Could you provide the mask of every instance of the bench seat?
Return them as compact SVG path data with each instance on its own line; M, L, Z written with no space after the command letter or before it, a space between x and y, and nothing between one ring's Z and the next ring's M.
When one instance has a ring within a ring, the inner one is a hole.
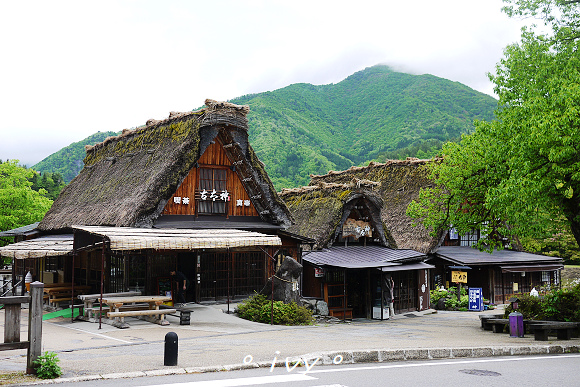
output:
M574 331L577 330L580 324L576 322L569 322L547 321L529 321L528 326L530 331L533 331L534 335L534 339L538 341L547 341L549 333L556 330L556 335L558 339L563 340L567 340L571 339L574 335Z
M504 314L489 314L487 315L480 315L479 317L481 321L481 328L485 330L492 330L493 326L487 322L491 319L499 319L503 318Z
M145 309L141 310L132 310L116 312L107 312L107 315L109 318L122 317L145 316L150 315L169 314L176 313L176 309Z
M493 318L491 319L487 319L486 324L490 325L493 332L494 333L503 333L505 327L509 325L509 319L497 318Z

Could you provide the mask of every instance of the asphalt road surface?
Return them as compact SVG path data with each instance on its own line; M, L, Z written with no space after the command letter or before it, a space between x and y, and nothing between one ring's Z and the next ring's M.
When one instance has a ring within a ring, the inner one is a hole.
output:
M516 357L500 357L473 359L463 359L361 364L351 365L341 364L330 366L322 366L312 363L293 368L291 364L287 367L263 368L238 371L197 374L174 375L159 377L145 377L130 379L99 380L77 383L78 386L125 386L224 387L229 386L322 387L429 386L467 386L471 387L484 386L580 386L580 354L552 355Z

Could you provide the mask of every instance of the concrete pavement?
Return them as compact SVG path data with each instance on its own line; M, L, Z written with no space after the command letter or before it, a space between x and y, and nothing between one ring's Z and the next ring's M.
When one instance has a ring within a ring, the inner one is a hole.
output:
M539 342L529 335L523 338L510 338L508 334L497 334L480 329L479 314L495 314L499 311L471 312L424 311L403 314L386 321L360 320L344 323L294 327L274 326L247 321L223 312L225 305L192 305L191 325L179 325L179 317L168 316L169 326L161 326L133 318L125 318L131 328L120 329L104 324L98 330L98 324L61 318L43 321L43 351L57 352L64 374L56 382L193 372L201 372L250 367L285 367L285 360L301 358L312 364L350 363L374 361L494 356L580 352L580 339ZM0 371L23 371L26 364L26 350L0 351ZM179 338L178 367L164 367L164 337L169 332L176 332ZM22 321L27 322L27 310L23 309ZM27 337L26 327L22 328L21 338ZM4 323L3 311L0 311L0 324Z

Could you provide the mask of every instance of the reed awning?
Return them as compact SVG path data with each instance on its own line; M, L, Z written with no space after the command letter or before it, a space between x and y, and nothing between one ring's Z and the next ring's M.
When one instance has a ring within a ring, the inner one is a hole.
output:
M264 246L281 246L282 242L278 236L255 232L233 229L157 229L93 226L73 226L73 230L85 232L107 239L109 250L119 251L151 249L156 250L184 250L207 249L225 249Z
M59 235L53 235L45 236L8 245L0 248L0 255L6 257L17 259L40 258L56 256L62 256L71 254L73 250L73 234L61 234Z

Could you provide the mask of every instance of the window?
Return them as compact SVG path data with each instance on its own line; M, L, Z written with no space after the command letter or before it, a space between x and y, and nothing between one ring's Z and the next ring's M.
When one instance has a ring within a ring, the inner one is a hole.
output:
M477 244L477 243L480 238L479 233L480 235L479 230L472 230L472 231L460 236L460 246L473 246Z
M550 274L552 274L548 271L542 271L541 274L541 281L544 282L550 282Z
M198 214L226 214L226 203L229 198L226 187L227 169L210 168L200 168L199 177L198 195L196 195L197 203L197 208Z

